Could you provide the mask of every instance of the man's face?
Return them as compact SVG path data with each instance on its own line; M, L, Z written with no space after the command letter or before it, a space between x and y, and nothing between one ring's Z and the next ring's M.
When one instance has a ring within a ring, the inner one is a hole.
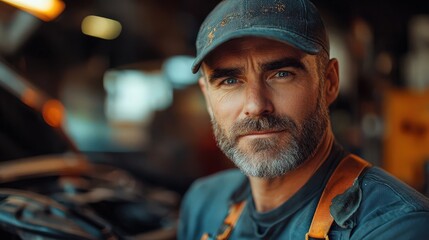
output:
M242 38L226 43L214 51L203 64L204 78L199 81L206 98L209 112L212 120L214 131L219 147L246 175L265 178L272 178L280 176L297 167L310 157L318 145L328 125L328 114L321 83L321 77L318 73L316 57L302 52L280 42L259 38Z

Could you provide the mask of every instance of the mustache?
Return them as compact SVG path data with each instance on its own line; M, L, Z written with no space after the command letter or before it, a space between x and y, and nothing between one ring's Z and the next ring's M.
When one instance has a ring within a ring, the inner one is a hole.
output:
M257 118L248 118L235 122L231 128L231 135L236 138L236 137L258 131L279 131L286 130L293 133L297 132L297 124L290 117L286 116L269 115L265 115Z

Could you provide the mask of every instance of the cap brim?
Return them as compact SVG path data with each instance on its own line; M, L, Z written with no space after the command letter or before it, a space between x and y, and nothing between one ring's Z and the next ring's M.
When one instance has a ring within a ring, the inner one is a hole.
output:
M281 30L277 29L269 29L265 28L261 29L255 28L249 29L243 29L239 31L235 31L223 36L216 39L211 44L204 48L200 54L196 57L192 66L192 72L197 73L201 65L203 60L213 51L221 45L233 39L245 37L260 37L282 42L298 49L309 54L313 55L318 53L322 51L323 49L322 45L316 42L310 40L298 34L288 31Z

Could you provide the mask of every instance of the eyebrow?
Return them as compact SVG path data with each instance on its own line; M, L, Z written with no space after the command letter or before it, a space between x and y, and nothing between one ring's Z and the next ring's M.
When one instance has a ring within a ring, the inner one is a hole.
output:
M307 70L305 66L300 59L287 57L279 60L271 61L273 62L264 63L261 65L261 69L264 71L268 71L275 70L286 67L292 67L304 70L306 71Z
M211 82L215 81L217 79L227 77L231 77L240 76L238 75L242 74L243 70L239 68L217 68L219 69L214 69L210 75L208 79L210 83Z
M271 62L263 63L261 66L262 71L270 71L286 67L292 67L304 70L306 71L307 70L304 64L299 60L300 59L287 57L282 59L273 61ZM211 82L215 81L217 79L228 77L235 77L243 74L244 70L241 68L216 68L218 69L214 69L208 77L208 81Z

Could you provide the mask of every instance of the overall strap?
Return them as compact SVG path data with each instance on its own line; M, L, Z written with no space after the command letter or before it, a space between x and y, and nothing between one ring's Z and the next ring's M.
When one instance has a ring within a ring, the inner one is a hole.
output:
M234 204L230 206L229 212L227 216L224 220L222 227L221 226L220 233L213 239L220 240L228 240L244 208L246 203L245 201L241 201ZM201 238L201 240L206 240L211 239L209 235L206 232Z
M370 166L370 164L364 160L353 154L349 154L340 162L329 179L320 199L311 223L309 231L305 237L306 240L315 239L324 239L328 240L328 232L334 220L330 213L330 206L334 197L345 192L346 190L352 186L354 182L365 168Z

